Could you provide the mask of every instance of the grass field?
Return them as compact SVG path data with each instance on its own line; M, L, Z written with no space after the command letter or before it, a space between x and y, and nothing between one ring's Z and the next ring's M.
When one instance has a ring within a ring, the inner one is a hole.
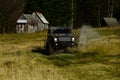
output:
M44 47L47 35L45 31L43 32L38 33L20 34L0 34L0 80L120 80L120 28L100 28L98 29L93 29L96 31L101 35L101 37L96 39L92 39L88 40L88 44L87 44L86 48L83 48L69 49L66 51L57 52L55 55L49 55L51 56L44 55Z

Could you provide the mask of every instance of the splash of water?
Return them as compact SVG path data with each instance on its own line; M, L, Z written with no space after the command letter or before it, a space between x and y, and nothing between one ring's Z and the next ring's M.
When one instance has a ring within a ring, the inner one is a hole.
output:
M90 26L84 25L84 27L83 25L81 29L79 29L79 32L78 32L80 36L79 35L78 42L78 48L81 48L79 49L83 48L82 49L85 48L87 47L88 43L88 41L92 40L90 39L95 39L101 37L101 35L96 31L95 30L95 29Z

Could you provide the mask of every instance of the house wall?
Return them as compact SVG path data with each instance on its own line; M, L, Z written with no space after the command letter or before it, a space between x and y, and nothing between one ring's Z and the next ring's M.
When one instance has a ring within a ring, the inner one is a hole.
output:
M28 28L28 33L36 32L37 30L37 26L29 25Z
M29 25L30 24L26 23L24 28L24 32L27 32L28 31L28 27Z
M16 27L16 32L19 33L27 33L28 32L28 28L30 25L26 23L21 23L23 24L19 23L18 23Z
M48 25L43 23L36 14L35 11L32 15L39 21L38 26L38 31L42 31L43 30L48 29Z
M44 27L46 29L48 29L48 24L45 24Z
M38 28L37 27L39 26L34 26L27 23L28 24L17 24L16 28L16 32L19 33L29 33L36 32Z

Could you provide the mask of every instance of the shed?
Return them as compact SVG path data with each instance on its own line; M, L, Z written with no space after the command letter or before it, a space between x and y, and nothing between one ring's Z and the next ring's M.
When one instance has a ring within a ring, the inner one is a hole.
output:
M119 26L120 26L120 25L116 18L112 18L104 17L102 22L102 26L114 27Z

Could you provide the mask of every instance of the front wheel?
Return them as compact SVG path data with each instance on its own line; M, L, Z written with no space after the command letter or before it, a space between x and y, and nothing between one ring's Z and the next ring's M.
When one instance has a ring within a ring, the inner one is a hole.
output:
M47 41L45 49L46 49L46 54L50 55L54 54L54 50L51 44Z

